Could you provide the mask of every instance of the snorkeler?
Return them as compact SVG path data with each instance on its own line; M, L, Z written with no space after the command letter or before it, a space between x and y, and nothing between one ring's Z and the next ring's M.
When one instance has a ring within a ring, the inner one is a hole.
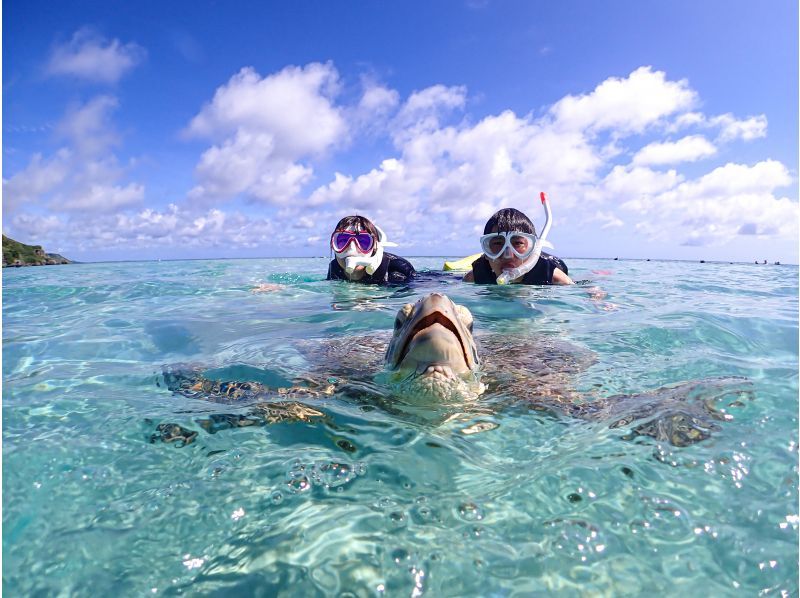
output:
M533 223L525 214L513 208L500 209L487 221L481 241L483 254L472 263L472 270L464 276L464 281L480 284L492 284L565 285L574 284L568 273L568 268L560 258L541 251L551 224L550 211L545 194L541 193L541 199L547 218L542 234L537 236Z
M403 258L384 251L384 247L389 245L384 232L364 216L346 216L340 220L331 236L330 245L335 257L330 263L327 276L327 280L344 280L369 284L403 283L415 276L416 272L411 263Z

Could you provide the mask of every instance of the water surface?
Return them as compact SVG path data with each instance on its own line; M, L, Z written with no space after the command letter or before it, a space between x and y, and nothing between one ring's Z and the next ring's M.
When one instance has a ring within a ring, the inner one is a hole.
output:
M741 595L798 593L798 267L568 259L572 278L592 280L607 296L593 297L589 286L493 288L463 284L453 275L411 287L371 288L326 281L324 258L83 264L3 270L3 589L10 595L428 595L432 596L561 594L568 595ZM617 428L531 410L501 393L485 397L484 410L447 421L408 416L390 409L392 395L365 371L356 381L365 390L307 399L325 419L206 433L196 421L233 408L175 395L163 386L162 369L184 363L208 369L219 377L246 377L279 387L305 375L324 376L326 368L313 349L346 339L354 352L380 352L400 306L436 289L473 311L476 331L528 347L572 346L594 359L569 377L570 389L587 399L641 393L692 380L701 396L709 380L744 377L753 394L704 441L683 448L629 433L635 424ZM149 442L157 424L170 421L200 432L192 444ZM284 285L277 293L251 293L260 282ZM440 268L442 258L417 259L416 267ZM476 421L497 426L477 434L464 434Z

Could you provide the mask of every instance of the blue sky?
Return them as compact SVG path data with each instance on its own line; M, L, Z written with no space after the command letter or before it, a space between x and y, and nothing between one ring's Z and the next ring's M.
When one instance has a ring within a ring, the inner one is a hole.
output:
M361 212L383 227L401 255L466 255L476 252L484 222L497 209L513 205L543 225L537 192L548 191L555 220L549 239L560 256L798 262L798 18L796 1L618 1L302 2L46 2L14 0L3 4L3 233L80 260L328 255L328 234L342 215Z

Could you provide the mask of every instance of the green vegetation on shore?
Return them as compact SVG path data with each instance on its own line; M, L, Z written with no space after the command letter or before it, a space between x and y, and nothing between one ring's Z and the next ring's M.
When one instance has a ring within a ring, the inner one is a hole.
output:
M45 253L41 245L28 245L21 243L3 235L2 239L3 253L3 267L18 266L51 265L73 263L59 254Z

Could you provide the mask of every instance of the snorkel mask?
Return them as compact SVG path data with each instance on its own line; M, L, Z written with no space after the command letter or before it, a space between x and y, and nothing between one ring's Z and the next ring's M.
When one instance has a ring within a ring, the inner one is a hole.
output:
M494 233L483 235L480 239L482 249L487 258L494 260L503 255L507 250L520 259L524 260L520 266L512 269L505 269L497 278L497 283L502 285L506 284L528 273L538 262L543 246L552 246L545 240L550 229L552 221L550 208L545 193L541 191L540 196L546 218L544 227L540 235L515 231Z
M337 258L344 260L345 264L344 270L350 276L358 265L364 266L368 275L372 275L381 264L383 257L383 245L387 243L384 231L375 224L378 234L378 240L367 231L335 230L331 237L331 247ZM374 255L370 255L375 250Z

